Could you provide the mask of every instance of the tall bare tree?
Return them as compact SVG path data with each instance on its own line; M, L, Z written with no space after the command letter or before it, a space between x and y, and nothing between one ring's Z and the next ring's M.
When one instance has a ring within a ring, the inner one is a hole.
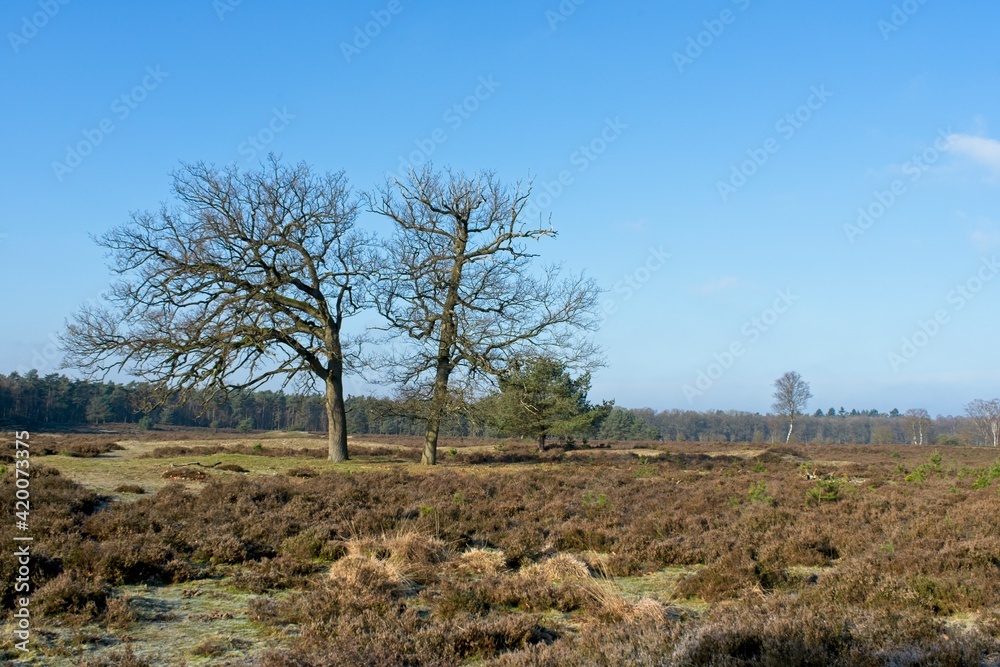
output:
M905 423L910 434L913 445L920 445L924 444L925 437L932 422L929 413L924 409L908 409L904 415Z
M385 243L386 267L374 291L377 309L386 319L389 329L408 343L396 348L393 378L408 395L418 397L426 409L422 416L426 421L422 463L434 465L441 420L451 400L478 380L498 377L516 359L528 356L550 356L570 366L593 359L595 351L582 334L598 325L594 312L599 291L593 281L580 275L562 276L558 267L535 267L526 242L556 235L550 227L533 226L522 217L532 189L520 182L511 186L500 183L493 173L481 172L471 176L449 171L440 173L428 168L401 181L391 181L367 197L370 210L392 220L396 235Z
M324 387L329 428L329 459L336 461L348 459L342 379L351 357L346 353L358 341L344 337L343 320L365 306L362 296L371 239L354 227L358 206L342 173L316 175L304 164L285 166L272 154L259 170L242 172L234 166L220 170L202 163L186 165L173 174L174 207L162 206L158 212L134 212L129 221L97 239L109 252L111 270L118 276L101 306L83 308L68 324L62 340L67 353L64 365L103 375L120 370L156 384L164 390L185 394L194 389L208 389L204 396L255 388L276 377Z
M1000 399L985 400L977 399L968 404L966 408L968 416L973 420L976 430L983 441L995 447L1000 443Z
M793 430L795 419L803 413L809 400L812 396L808 383L804 381L798 373L793 371L784 374L774 382L775 390L773 396L775 400L772 407L778 415L782 415L788 421L788 430L786 436L786 443L790 441Z

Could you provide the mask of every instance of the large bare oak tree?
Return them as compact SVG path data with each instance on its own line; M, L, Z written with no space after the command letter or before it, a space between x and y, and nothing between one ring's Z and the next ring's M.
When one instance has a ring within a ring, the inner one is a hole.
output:
M200 163L184 166L172 175L176 203L157 212L140 212L97 240L107 250L116 279L101 306L83 308L68 324L62 340L67 353L64 365L95 373L127 372L169 391L209 390L205 395L252 389L276 377L324 387L329 428L329 459L337 461L348 459L343 381L351 357L345 352L357 342L344 336L344 319L362 309L371 240L354 226L358 208L343 173L316 175L304 164L285 166L272 154L258 171L241 171L235 166L219 169Z
M374 291L376 308L388 321L388 328L404 341L393 360L394 379L406 394L424 406L425 433L422 463L436 464L437 443L443 416L454 398L478 379L499 377L514 360L528 356L549 356L569 365L594 358L595 351L583 334L597 325L594 310L599 292L593 281L580 275L563 276L557 266L537 267L526 243L555 235L551 228L524 219L523 214L531 193L530 185L501 183L492 172L470 175L426 168L402 180L391 181L366 198L370 210L391 220L396 234L384 244L385 266Z

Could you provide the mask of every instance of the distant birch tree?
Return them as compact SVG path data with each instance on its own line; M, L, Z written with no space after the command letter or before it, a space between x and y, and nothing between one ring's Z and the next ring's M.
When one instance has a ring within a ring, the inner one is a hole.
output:
M797 372L787 372L774 382L775 390L773 396L775 400L772 407L778 415L782 416L787 420L788 428L785 443L789 442L792 434L796 418L802 414L806 407L809 400L812 396L808 383L804 381Z

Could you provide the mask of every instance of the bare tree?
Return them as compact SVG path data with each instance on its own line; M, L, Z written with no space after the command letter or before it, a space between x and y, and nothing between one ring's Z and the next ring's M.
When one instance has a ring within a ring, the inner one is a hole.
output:
M329 459L336 461L348 459L342 379L350 358L346 351L357 342L343 336L344 319L364 307L362 285L370 239L353 227L358 208L343 173L314 175L305 163L289 168L272 155L258 171L240 172L235 166L220 170L202 163L184 166L172 175L176 207L132 214L130 221L96 240L109 251L112 271L118 276L101 306L84 308L68 324L62 340L67 353L65 363L99 375L121 370L183 395L202 388L207 397L254 388L276 377L324 387L329 428Z
M931 418L929 414L926 410L922 409L908 409L904 416L907 429L910 433L911 438L913 445L922 445L931 423Z
M979 436L988 444L997 447L1000 439L1000 399L985 400L977 399L966 405L966 412L972 420Z
M778 415L782 415L787 419L788 427L786 438L786 443L790 441L795 420L804 411L809 400L812 396L808 383L804 381L797 372L787 372L774 382L775 390L773 396L775 401L772 407Z
M441 420L453 398L473 392L477 380L496 378L519 357L551 356L571 367L594 359L595 350L581 334L597 326L594 310L599 292L593 281L580 276L563 277L557 267L534 268L525 243L556 235L551 228L529 226L521 217L532 190L521 182L509 187L499 182L493 173L483 172L470 176L451 172L439 173L427 168L403 181L391 181L368 197L369 209L394 222L395 236L385 243L386 267L374 291L377 309L386 319L390 331L406 342L398 348L390 366L394 371L392 377L407 395L419 398L425 410L421 416L426 422L422 463L434 465Z

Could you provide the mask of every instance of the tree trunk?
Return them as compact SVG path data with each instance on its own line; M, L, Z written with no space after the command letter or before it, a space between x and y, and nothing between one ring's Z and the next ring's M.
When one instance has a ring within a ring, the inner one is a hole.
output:
M542 434L538 436L538 445L540 451L546 451L546 434Z
M436 454L441 418L436 412L432 412L427 421L425 431L424 445L421 457L421 464L426 465L436 465Z
M456 261L452 269L447 296L443 309L441 331L436 362L436 373L429 415L426 423L424 447L420 463L427 465L436 465L436 455L439 432L443 414L448 402L448 383L453 366L451 355L457 336L457 326L455 312L459 300L458 292L462 276L462 262ZM466 237L461 235L456 244L455 255L460 256L464 253Z
M448 381L450 376L451 369L446 360L439 359L435 380L429 416L426 423L424 445L421 461L423 465L436 465L436 453L440 427L447 402Z
M346 412L343 394L342 376L332 373L326 381L325 401L328 420L328 457L330 461L341 462L348 460L346 424Z
M791 438L794 422L790 420L788 431L786 437L786 444L790 442L790 436Z

